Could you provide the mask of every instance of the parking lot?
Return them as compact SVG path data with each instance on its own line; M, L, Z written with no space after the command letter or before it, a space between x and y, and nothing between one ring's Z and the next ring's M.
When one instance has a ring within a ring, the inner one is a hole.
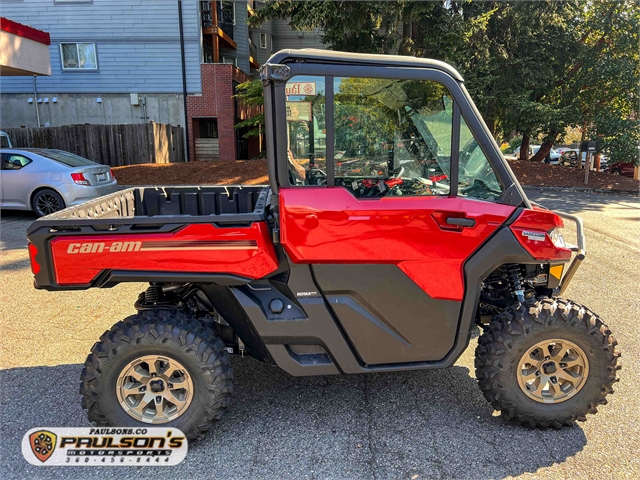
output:
M297 478L365 478L388 479L463 478L485 479L521 476L543 478L640 478L640 397L637 390L640 368L640 200L634 196L527 191L530 198L550 208L581 215L585 221L588 255L567 293L567 297L598 312L620 342L622 358L621 380L607 406L585 423L557 431L531 430L507 423L494 413L476 386L473 369L475 340L453 369L368 375L297 378L248 358L233 359L235 387L233 404L224 419L200 442L192 446L186 459L180 466L159 468L37 467L29 465L20 454L20 440L26 431L34 427L89 426L78 393L81 365L93 343L109 325L134 312L133 303L145 284L126 284L111 289L53 293L33 290L24 230L35 217L28 214L3 211L0 226L2 280L0 287L2 318L0 337L0 385L1 405L0 478L26 478Z

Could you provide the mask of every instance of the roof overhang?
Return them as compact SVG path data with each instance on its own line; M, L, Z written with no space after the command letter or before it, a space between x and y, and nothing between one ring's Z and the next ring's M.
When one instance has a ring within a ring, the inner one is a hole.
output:
M0 17L0 76L26 76L51 75L51 68L49 46L51 42L49 33Z

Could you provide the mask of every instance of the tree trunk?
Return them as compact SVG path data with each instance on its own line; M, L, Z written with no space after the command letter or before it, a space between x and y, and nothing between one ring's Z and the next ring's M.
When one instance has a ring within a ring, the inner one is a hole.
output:
M494 138L496 137L495 133L496 125L496 119L489 116L490 117L485 117L486 123L491 133L491 134Z
M528 160L528 152L530 143L530 139L528 134L523 132L523 136L520 148L519 156L519 160L524 160L524 161Z
M558 134L554 132L543 142L540 148L537 153L532 156L530 160L533 162L541 162L548 156L551 149L557 138Z

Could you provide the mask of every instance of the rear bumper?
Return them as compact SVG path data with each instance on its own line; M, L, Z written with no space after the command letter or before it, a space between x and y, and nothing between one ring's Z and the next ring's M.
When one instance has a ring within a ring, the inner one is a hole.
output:
M81 185L68 186L63 193L67 207L78 205L90 200L112 193L118 190L118 184L115 179L111 182L103 185L95 186L79 186Z

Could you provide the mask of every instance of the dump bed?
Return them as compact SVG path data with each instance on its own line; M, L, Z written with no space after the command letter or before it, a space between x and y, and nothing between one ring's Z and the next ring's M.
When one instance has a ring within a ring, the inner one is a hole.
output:
M92 287L109 287L124 281L157 282L195 282L231 285L244 283L264 276L277 268L277 262L266 218L268 208L269 188L262 186L169 186L163 187L132 187L38 219L27 230L32 268L36 287L51 290L80 289Z

